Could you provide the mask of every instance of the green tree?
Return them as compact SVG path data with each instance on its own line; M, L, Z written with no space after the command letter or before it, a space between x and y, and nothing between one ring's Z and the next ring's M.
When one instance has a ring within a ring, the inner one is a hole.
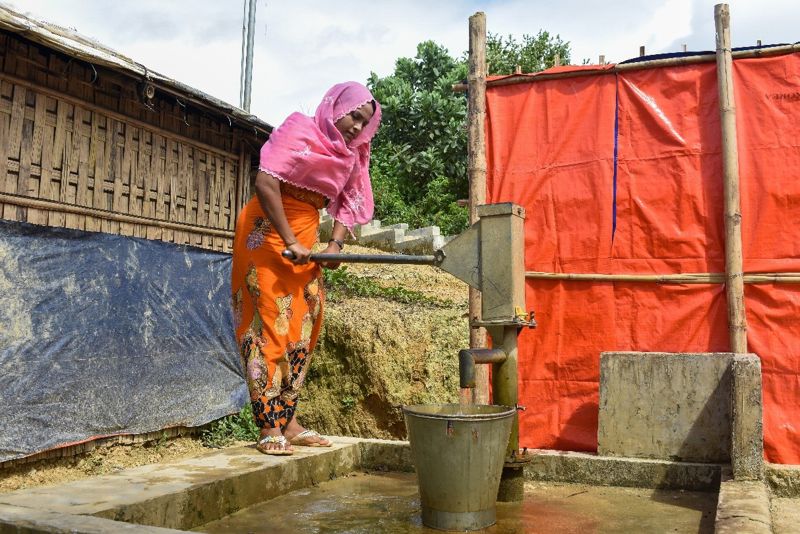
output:
M376 206L376 218L389 223L405 222L414 227L438 225L445 234L457 234L468 226L468 212L455 202L468 196L466 146L466 96L452 91L452 85L465 79L467 74L467 57L453 58L445 48L431 41L419 43L415 58L401 58L396 61L394 73L382 79L373 73L367 84L382 105L383 115L382 125L373 143L371 172ZM535 37L524 35L521 43L511 36L504 38L491 34L487 37L487 58L492 74L510 74L518 64L527 72L533 72L552 65L557 53L565 64L569 61L569 44L541 30Z
M490 33L487 38L487 47L486 52L488 69L491 74L513 74L517 66L521 67L522 72L529 73L538 72L554 66L557 54L562 65L570 64L570 51L569 42L562 41L559 35L552 36L546 31L541 30L534 36L524 34L520 43L511 34L505 39L501 36Z

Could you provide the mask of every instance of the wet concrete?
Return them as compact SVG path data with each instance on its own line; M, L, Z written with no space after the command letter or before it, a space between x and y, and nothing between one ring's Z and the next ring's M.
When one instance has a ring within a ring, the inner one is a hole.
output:
M497 503L497 525L483 531L490 534L548 533L665 532L710 533L714 531L714 517L717 497L715 493L587 486L578 484L527 482L523 503ZM220 534L233 532L252 533L293 532L300 534L321 534L332 533L365 534L379 532L387 534L416 534L440 532L422 527L420 516L420 505L415 475L402 473L368 474L358 473L309 488L302 489L240 511L230 516L199 527L194 531Z

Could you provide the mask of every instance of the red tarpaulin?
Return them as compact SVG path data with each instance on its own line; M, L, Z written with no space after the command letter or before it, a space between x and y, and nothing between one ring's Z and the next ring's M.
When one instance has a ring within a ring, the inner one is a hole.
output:
M621 72L607 70L582 76L487 88L487 202L516 202L526 208L526 270L563 273L642 274L724 273L723 185L716 66L712 63ZM530 408L521 414L521 446L596 451L600 351L712 352L729 350L725 289L721 284L666 285L651 283L527 280L528 307L535 310L539 327L520 336L520 403ZM734 75L742 203L745 272L799 272L800 262L800 53L775 57L734 60ZM800 320L800 287L787 284L746 285L749 350L761 356L763 371L765 452L768 461L800 464L800 434L793 424L800 414Z

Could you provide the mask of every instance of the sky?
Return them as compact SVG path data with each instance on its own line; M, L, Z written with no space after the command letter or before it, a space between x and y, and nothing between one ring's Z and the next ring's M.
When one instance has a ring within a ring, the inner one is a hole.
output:
M257 0L251 112L275 126L294 110L312 114L327 88L346 79L364 83L372 71L383 77L392 73L398 57L414 57L418 43L430 39L446 47L453 56L460 56L468 47L468 17L478 11L486 12L488 32L520 38L525 34L536 34L541 28L571 43L573 64L585 59L595 64L601 54L611 63L638 56L641 44L649 54L681 50L683 43L691 50L714 50L715 42L713 13L716 0L351 0L339 3L328 0ZM239 105L243 0L11 0L2 0L18 11L80 32L150 68L230 103ZM729 0L733 46L750 46L760 38L764 44L800 42L800 0Z

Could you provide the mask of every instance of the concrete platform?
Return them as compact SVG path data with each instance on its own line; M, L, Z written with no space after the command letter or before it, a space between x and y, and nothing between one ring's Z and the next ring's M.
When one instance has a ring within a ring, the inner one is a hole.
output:
M214 520L256 503L347 474L357 469L410 470L410 450L407 443L337 437L332 448L297 448L294 455L288 457L266 456L251 447L225 449L168 464L148 465L108 475L57 486L30 489L0 495L0 533L34 532L111 533L145 525L154 527L151 532L168 532L172 529L187 530Z
M332 448L298 448L292 457L265 456L250 446L213 451L207 454L166 464L144 466L108 475L57 486L24 490L0 495L0 534L49 532L100 533L125 532L135 528L139 532L175 532L194 528L266 500L361 470L394 471L413 471L409 445L405 442L335 437ZM750 528L770 528L769 497L766 485L761 482L733 482L724 477L730 466L601 456L591 454L537 450L529 451L530 461L525 470L526 478L531 481L658 489L702 491L716 493L722 487L717 515L718 529L736 526L737 521Z

